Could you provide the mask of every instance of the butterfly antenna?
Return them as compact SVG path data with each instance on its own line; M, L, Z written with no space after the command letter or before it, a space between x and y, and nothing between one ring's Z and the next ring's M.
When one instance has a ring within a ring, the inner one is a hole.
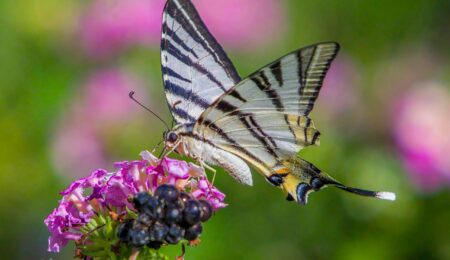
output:
M159 147L164 140L162 140L156 144L151 151L152 151L153 154Z
M160 153L158 157L160 160L162 158L166 151L166 147L164 147Z
M136 99L134 97L135 92L133 91L132 90L129 94L130 99L131 99L146 110L151 113L156 117L166 126L167 130L171 130L170 129L167 123L159 116L150 109L144 105Z

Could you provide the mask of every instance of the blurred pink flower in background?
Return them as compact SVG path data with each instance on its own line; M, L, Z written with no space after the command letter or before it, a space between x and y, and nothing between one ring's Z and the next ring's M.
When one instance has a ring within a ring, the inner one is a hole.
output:
M365 122L372 136L381 136L388 137L392 135L392 125L390 120L394 106L399 102L398 98L411 89L417 86L417 82L428 82L432 79L438 78L438 74L442 66L441 59L433 54L434 47L420 44L413 44L410 46L405 46L397 53L391 55L387 55L384 59L379 59L377 66L373 66L373 71L368 71L372 75L363 83L369 87L364 90L366 95L363 106L371 114L364 117ZM370 116L370 120L367 120L367 116Z
M159 46L162 16L165 0L94 0L88 7L80 22L80 32L83 45L88 54L97 57L103 57L111 55L129 46L140 45L148 45ZM206 24L218 41L228 47L250 49L267 44L281 32L280 28L284 28L284 14L281 2L276 0L194 0L193 2Z
M160 38L161 27L162 11L165 1L159 0L93 0L87 9L85 14L81 16L80 27L80 31L82 42L88 54L98 57L108 56L116 52L129 45L142 44L149 44L157 46Z
M126 73L126 72L114 69L110 69L97 72L87 81L85 87L85 98L83 101L83 107L93 112L87 115L92 120L98 121L99 120L105 121L118 120L123 120L129 117L131 113L135 112L137 107L135 103L131 102L128 96L129 91L135 90L142 94L141 91L145 88L142 83L133 76Z
M423 191L433 191L450 184L450 91L442 85L433 83L420 85L407 91L405 95L396 103L393 121L394 136L402 159L407 170L414 184Z
M321 103L316 106L318 110L325 109L327 114L332 118L349 111L355 106L358 100L358 93L356 93L355 86L357 83L357 74L356 67L352 59L344 54L340 54L332 64L324 80L318 101Z
M286 27L285 14L282 3L284 1L274 0L194 0L193 2L206 24L218 41L228 47L251 50L255 48L270 44L283 30Z
M108 155L105 148L105 133L110 134L121 127L133 121L140 120L136 112L141 109L129 99L128 93L133 90L137 91L140 95L145 100L146 93L140 81L125 72L114 69L106 69L98 72L90 77L81 89L81 94L74 98L66 113L63 113L61 122L57 127L53 140L52 149L52 158L55 166L58 172L66 174L71 177L79 177L90 171L98 165L104 164L112 160Z

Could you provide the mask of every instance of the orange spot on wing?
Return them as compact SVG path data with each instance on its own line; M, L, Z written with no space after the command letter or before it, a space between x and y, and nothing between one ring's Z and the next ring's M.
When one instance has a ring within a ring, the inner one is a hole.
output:
M278 174L286 174L290 173L290 169L286 167L285 167L283 168L282 168L275 170L275 173Z

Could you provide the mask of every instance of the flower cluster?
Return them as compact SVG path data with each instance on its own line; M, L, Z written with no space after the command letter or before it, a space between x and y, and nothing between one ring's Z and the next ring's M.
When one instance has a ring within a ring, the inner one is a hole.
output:
M226 206L224 202L224 195L207 180L204 169L194 164L168 158L158 159L149 152L145 151L141 153L141 160L119 162L115 164L117 171L111 173L101 169L94 171L88 177L80 179L74 182L65 190L60 193L63 197L58 206L44 221L51 233L48 250L52 252L58 252L70 241L74 241L82 255L86 255L83 249L95 247L95 235L104 234L108 232L96 232L102 228L108 227L109 232L114 238L108 248L120 247L117 235L117 229L124 220L137 217L138 211L132 199L137 194L144 192L150 194L154 194L158 187L167 184L175 188L179 191L189 193L191 198L208 202L213 211Z

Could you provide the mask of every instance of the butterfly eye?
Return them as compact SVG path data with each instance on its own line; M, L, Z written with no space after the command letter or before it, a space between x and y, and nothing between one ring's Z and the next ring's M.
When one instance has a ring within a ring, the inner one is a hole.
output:
M178 139L178 135L174 132L169 132L166 136L166 141L167 141L171 143L173 143L177 141Z

